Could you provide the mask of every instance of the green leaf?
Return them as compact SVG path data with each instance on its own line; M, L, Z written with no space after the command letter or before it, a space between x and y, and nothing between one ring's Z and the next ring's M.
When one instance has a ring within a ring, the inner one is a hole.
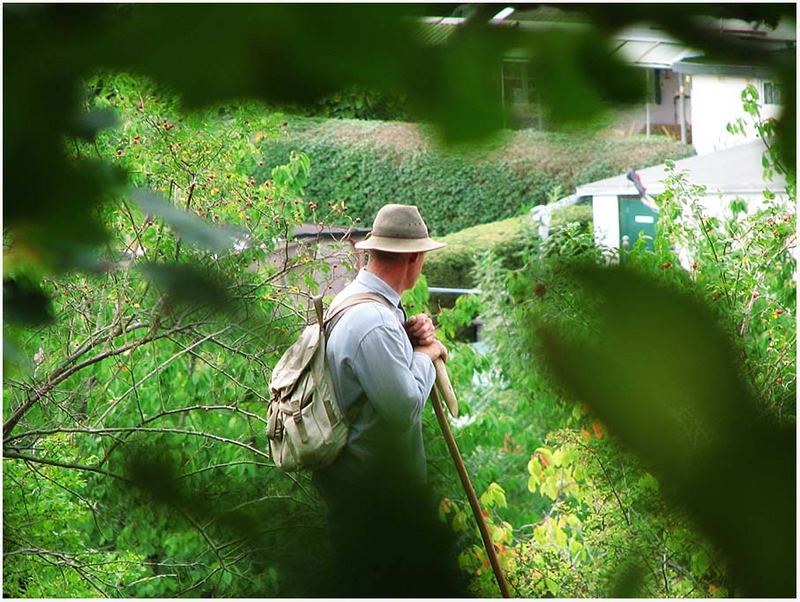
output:
M692 573L695 578L701 579L704 577L711 565L711 561L707 553L702 550L692 555L691 560Z
M555 544L558 548L562 548L562 549L567 547L567 537L565 532L555 522L551 522L552 533Z
M109 109L100 109L91 111L87 113L83 113L76 119L72 128L72 134L78 137L88 141L94 140L101 130L114 127L119 124L119 119L114 111Z
M507 507L507 503L505 493L502 487L494 482L489 485L487 492L491 499L492 504L502 508Z
M30 325L42 325L52 323L54 319L53 309L51 299L35 281L24 275L3 279L3 308L6 322Z
M141 269L166 296L172 302L191 306L198 305L207 305L214 309L230 311L234 309L232 304L233 300L228 291L217 276L194 265L186 264L169 264L143 263Z

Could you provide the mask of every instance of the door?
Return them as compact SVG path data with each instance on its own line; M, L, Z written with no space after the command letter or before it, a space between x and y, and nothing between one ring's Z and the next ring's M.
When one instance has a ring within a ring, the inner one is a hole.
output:
M656 228L656 224L658 217L658 213L645 204L639 196L633 195L618 196L619 206L620 248L625 249L632 247L641 235L646 236L646 248L652 251Z

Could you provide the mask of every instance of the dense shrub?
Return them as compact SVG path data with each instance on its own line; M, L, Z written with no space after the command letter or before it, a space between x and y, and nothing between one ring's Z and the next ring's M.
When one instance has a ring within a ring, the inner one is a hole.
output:
M385 93L370 91L357 86L353 86L324 97L313 105L293 107L304 115L334 118L361 119L394 120L408 119L408 113L405 96L391 96Z
M257 174L258 179L266 179L274 166L284 163L292 150L302 151L311 158L312 174L306 193L308 200L315 202L324 210L328 203L345 201L351 215L369 223L380 206L387 202L411 203L418 205L433 235L441 236L470 227L518 215L525 209L546 202L557 186L568 195L577 184L619 174L632 167L643 167L690 154L688 147L659 139L594 137L536 132L527 130L508 134L485 149L445 153L434 147L415 125L388 122L337 120L309 122L293 118L283 139L263 141L264 161Z
M477 257L484 251L492 250L503 259L504 268L520 267L520 255L530 240L530 236L538 237L538 232L531 222L528 214L516 217L472 227L446 236L441 239L448 246L428 256L423 270L430 286L466 288L474 288L477 284L474 270ZM589 205L567 207L553 212L550 230L557 230L565 224L576 222L585 227L592 219L592 211Z

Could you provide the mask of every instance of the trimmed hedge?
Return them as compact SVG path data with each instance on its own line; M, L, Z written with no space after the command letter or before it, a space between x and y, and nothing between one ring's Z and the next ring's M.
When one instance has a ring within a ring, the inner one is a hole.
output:
M428 254L423 270L429 286L439 287L474 288L476 283L473 271L477 254L493 248L510 263L508 267L513 268L514 257L523 250L529 236L538 236L538 229L533 225L528 214L491 223L472 227L437 239L448 244L445 248ZM585 225L592 221L592 207L587 205L567 207L553 211L550 227L552 231L565 224L575 222Z
M623 173L633 166L639 168L692 154L688 147L663 139L588 137L525 130L506 134L502 143L496 142L490 150L450 153L437 151L415 125L392 122L345 120L307 121L293 117L286 138L264 141L264 162L256 176L265 180L274 166L285 163L291 150L303 151L311 158L312 173L306 189L306 200L318 204L324 218L328 202L346 201L349 216L360 217L365 224L370 223L378 209L388 201L418 205L432 235L440 236L474 226L518 215L530 207L547 201L558 187L568 196L578 184Z

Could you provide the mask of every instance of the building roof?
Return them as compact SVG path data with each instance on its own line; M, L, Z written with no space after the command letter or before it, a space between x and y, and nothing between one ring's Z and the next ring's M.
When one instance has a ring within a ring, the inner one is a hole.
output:
M643 27L632 27L616 33L612 36L616 47L611 54L618 54L624 61L640 67L661 68L671 68L674 63L682 60L687 57L699 55L699 53L684 43L675 40L659 30Z
M303 225L295 227L291 233L290 238L294 240L317 239L330 239L339 241L350 240L358 241L364 239L371 230L370 228L343 226L329 226L321 227L317 224L304 223Z
M786 180L782 175L775 173L772 180L765 180L761 161L765 147L762 141L757 140L742 145L712 153L682 159L675 162L675 172L686 171L688 180L691 184L705 186L709 194L721 193L727 195L760 193L766 189L780 193L786 186ZM624 173L617 176L579 186L576 192L577 196L614 195L638 195L637 189ZM637 172L648 194L657 195L664 191L664 181L667 176L665 164L640 169Z
M680 73L716 73L722 75L764 75L764 69L742 65L720 65L716 62L691 60L703 55L683 42L673 38L656 26L641 24L612 33L610 38L614 47L612 54L637 67L650 68L673 69ZM762 24L752 24L741 20L710 17L699 17L696 22L711 34L719 34L749 42L763 50L794 50L796 43L796 29L793 23L783 21L774 29ZM517 27L530 31L545 29L580 29L589 27L589 18L579 12L569 12L556 7L540 6L535 9L517 10L497 24L506 27ZM429 17L421 19L419 38L423 44L432 45L444 44L465 20L463 16ZM498 12L503 4L497 4Z

